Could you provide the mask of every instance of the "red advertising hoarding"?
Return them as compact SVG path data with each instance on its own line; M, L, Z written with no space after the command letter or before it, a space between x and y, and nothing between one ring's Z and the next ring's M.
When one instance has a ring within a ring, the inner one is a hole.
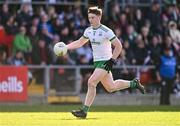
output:
M27 67L25 66L20 67L12 66L0 66L0 102L14 102L21 101L19 102L27 101L27 85L28 81L27 72Z

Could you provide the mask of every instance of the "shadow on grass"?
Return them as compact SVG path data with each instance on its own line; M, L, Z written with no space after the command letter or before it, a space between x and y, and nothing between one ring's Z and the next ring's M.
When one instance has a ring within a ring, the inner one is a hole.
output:
M82 106L80 105L0 105L0 112L71 112L71 110L76 109ZM93 106L90 108L90 112L151 112L155 111L168 112L180 112L180 106Z
M69 118L65 119L59 119L62 120L98 120L98 118L84 118L86 119L80 118Z

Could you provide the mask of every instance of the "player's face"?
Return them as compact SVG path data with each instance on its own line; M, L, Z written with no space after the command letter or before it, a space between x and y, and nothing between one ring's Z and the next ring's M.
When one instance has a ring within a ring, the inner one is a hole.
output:
M101 16L96 15L96 14L89 13L88 16L89 21L91 25L91 26L95 27L99 25L100 24Z

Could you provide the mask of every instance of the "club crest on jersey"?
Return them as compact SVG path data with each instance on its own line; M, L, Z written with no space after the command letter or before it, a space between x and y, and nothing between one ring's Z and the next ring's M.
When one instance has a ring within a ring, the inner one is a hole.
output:
M97 35L102 36L102 32L98 32L100 33Z
M93 31L93 35L95 35L96 31Z

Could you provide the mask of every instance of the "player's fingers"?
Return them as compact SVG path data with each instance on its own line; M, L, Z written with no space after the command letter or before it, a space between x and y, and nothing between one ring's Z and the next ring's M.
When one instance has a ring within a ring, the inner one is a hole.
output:
M104 67L105 70L107 70L107 67Z
M105 66L105 70L109 71L108 70L108 66Z
M112 69L112 65L110 68L109 66L109 71L113 70Z
M110 71L110 68L108 66L107 70Z

